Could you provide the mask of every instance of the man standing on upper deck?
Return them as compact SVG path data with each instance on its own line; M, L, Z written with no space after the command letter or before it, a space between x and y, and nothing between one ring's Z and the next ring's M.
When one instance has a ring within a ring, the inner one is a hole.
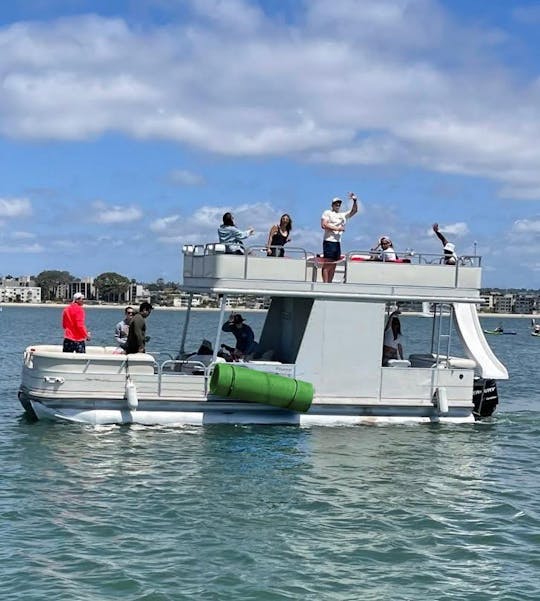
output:
M82 293L78 292L73 295L73 300L71 304L64 308L62 315L62 326L64 330L63 352L86 353L85 342L90 340L91 336L86 327L85 322L85 311L83 307L84 297Z
M352 206L348 212L340 212L342 201L340 198L334 198L331 205L331 209L323 212L321 219L321 227L324 231L323 246L323 255L325 262L322 267L322 274L323 282L329 283L333 281L337 261L341 260L341 247L340 245L342 234L345 230L346 221L355 215L358 210L356 195L351 191L348 196L352 201Z

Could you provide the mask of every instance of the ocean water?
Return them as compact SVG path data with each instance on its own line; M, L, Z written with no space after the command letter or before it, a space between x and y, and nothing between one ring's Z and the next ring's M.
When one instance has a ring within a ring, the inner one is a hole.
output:
M90 427L27 421L17 400L21 355L27 344L60 342L59 308L5 307L0 316L0 599L5 600L87 601L117 599L138 601L215 600L248 601L319 600L473 600L540 600L540 396L539 387L540 339L530 337L528 320L504 320L504 327L518 330L517 336L490 336L492 347L509 369L511 380L499 384L500 405L497 415L488 422L459 426L397 426L342 428L251 427L211 426L199 428ZM149 317L150 349L166 348L177 352L184 312L156 311ZM97 343L109 343L121 311L89 308L86 319ZM407 352L422 352L430 335L430 320L406 316L402 321ZM202 337L211 337L218 315L214 312L196 312L193 316L194 334L185 347L195 349ZM256 331L260 330L262 316L255 313L246 316ZM487 328L499 322L484 319Z

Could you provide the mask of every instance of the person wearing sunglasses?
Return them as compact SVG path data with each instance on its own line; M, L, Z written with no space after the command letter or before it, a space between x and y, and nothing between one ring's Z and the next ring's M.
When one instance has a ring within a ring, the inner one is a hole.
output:
M125 351L127 346L127 339L129 331L129 326L133 318L135 311L131 306L127 306L125 310L124 317L121 321L116 324L115 331L115 340L119 348Z
M143 301L139 306L139 310L133 316L129 325L129 331L126 346L126 354L145 353L145 345L150 339L150 337L146 335L146 319L151 313L153 309L152 305L148 301Z
M371 249L372 253L370 259L378 261L387 261L392 262L396 261L397 257L392 242L389 237L385 236L381 236L376 245Z

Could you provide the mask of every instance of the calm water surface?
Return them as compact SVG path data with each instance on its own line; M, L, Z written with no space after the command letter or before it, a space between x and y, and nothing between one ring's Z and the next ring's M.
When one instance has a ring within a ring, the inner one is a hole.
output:
M505 328L518 330L517 336L490 336L493 349L509 368L511 381L500 384L501 403L497 417L489 423L461 426L407 426L343 428L247 427L215 426L196 428L91 427L27 422L17 401L21 354L27 344L60 342L59 309L5 307L0 316L0 514L0 588L2 600L233 600L237 601L320 600L540 600L540 460L538 446L540 432L539 391L540 339L529 336L527 320L506 320ZM151 349L178 349L183 312L155 311L148 320ZM121 310L89 309L86 318L98 344L111 344L114 324L121 318ZM430 319L403 318L408 353L425 351L430 334ZM186 346L195 349L201 337L211 337L218 313L197 312L192 319L199 332ZM263 317L249 313L248 321L258 332ZM497 321L485 319L485 327L494 327Z

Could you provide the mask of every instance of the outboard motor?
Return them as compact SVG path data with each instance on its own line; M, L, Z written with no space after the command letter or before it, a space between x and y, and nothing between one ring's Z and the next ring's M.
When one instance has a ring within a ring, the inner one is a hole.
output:
M478 377L475 377L473 387L473 398L474 410L473 412L475 419L479 420L484 418L489 417L493 414L498 403L498 394L496 382L494 379L486 379Z

